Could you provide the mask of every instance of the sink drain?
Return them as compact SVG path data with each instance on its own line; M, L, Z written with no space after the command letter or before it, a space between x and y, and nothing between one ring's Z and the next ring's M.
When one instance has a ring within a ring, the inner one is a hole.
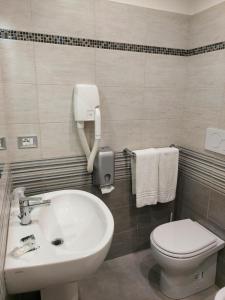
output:
M64 243L63 239L59 238L56 239L51 242L51 243L56 246L62 245Z

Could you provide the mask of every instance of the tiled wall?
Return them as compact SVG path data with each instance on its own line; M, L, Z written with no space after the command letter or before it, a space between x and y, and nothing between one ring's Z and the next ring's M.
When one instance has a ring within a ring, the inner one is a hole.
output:
M4 300L6 295L6 290L4 280L4 274L3 270L4 266L4 262L6 246L6 242L8 225L10 202L9 195L10 197L10 182L9 173L7 169L7 166L5 165L0 182L0 238L1 236L0 245L0 300Z
M180 219L186 218L190 218L199 222L204 226L212 231L223 239L225 239L225 220L224 216L225 208L225 194L215 191L206 184L202 184L197 180L185 175L180 174L179 183L179 196L176 203L177 213L177 218ZM224 249L219 252L217 268L217 274L216 283L221 287L225 285L225 251Z
M174 212L174 202L141 208L136 208L136 203L135 198L131 192L131 176L130 157L126 156L122 153L116 153L115 158L115 190L108 194L102 195L99 189L91 184L91 175L87 174L85 160L85 156L73 158L42 161L17 163L11 165L13 188L17 187L22 185L26 187L26 194L31 195L59 189L81 189L90 192L94 194L104 201L111 211L113 215L115 223L115 231L114 238L108 258L117 257L135 251L149 247L150 243L149 236L151 231L158 225L169 221L171 212Z
M178 210L177 214L179 218L191 218L198 221L217 234L223 239L225 239L225 191L219 188L215 183L215 178L220 178L222 188L224 185L223 180L224 168L223 163L225 156L216 154L204 150L204 144L206 129L208 127L213 127L225 129L225 68L223 67L225 62L225 49L213 52L189 57L187 64L187 88L186 99L184 101L180 145L192 149L196 150L221 159L220 161L211 161L210 164L211 169L205 169L204 175L201 170L201 166L192 165L190 162L192 155L189 155L189 160L180 175L179 182L179 196L176 204ZM225 1L221 4L190 17L189 38L189 48L193 48L223 41L225 41ZM225 285L225 252L224 250L219 253L217 272L217 283L220 287ZM214 175L218 167L223 169L218 177ZM203 157L203 161L208 162L208 158ZM194 172L197 174L193 177Z
M107 257L109 259L147 248L150 246L150 232L157 226L166 222L169 222L171 212L174 210L174 202L152 206L146 206L142 208L136 208L135 198L131 192L131 180L125 180L117 181L115 185L115 190L111 193L107 195L102 195L98 189L92 186L88 186L81 188L84 190L92 193L101 198L109 208L114 216L115 228L113 240L109 253Z
M7 128L6 123L7 119L6 117L5 102L3 90L3 86L2 71L2 61L0 58L0 138L5 137L6 139L7 135ZM0 148L0 164L4 164L7 160L7 150L1 150Z
M182 148L181 151L179 169L180 173L179 175L177 196L175 206L175 214L177 219L190 218L199 222L204 226L216 234L225 241L225 220L224 216L225 210L225 188L224 184L225 174L225 164L224 160ZM220 286L225 286L225 251L224 249L219 252L217 268L217 274L216 283Z
M225 129L225 68L223 67L225 62L225 49L213 52L189 57L187 61L187 92L183 110L182 125L182 134L180 142L181 145L189 148L204 152L204 142L206 130L207 127L213 127ZM225 12L225 2L190 17L189 40L189 48L193 48L219 42L225 41L225 20L224 16Z
M115 151L121 151L124 147L141 148L152 146L163 146L173 143L203 152L205 131L206 127L213 126L225 129L225 109L224 92L225 71L223 67L225 59L225 50L221 50L188 57L102 49L4 39L0 39L0 59L1 63L0 98L2 90L6 101L7 120L9 129L8 145L12 161L34 160L73 156L83 154L77 137L72 114L72 89L75 83L96 83L100 90L102 110L103 135L102 144L111 146ZM190 17L182 15L126 5L104 0L69 1L1 0L1 28L119 42L185 49L197 47L212 43L225 41L224 23L225 3ZM149 241L149 234L154 227L168 220L173 204L162 205L136 210L130 191L130 179L116 182L116 189L112 194L102 197L113 213L116 225L114 240L109 257L114 257L146 247ZM178 217L192 217L224 236L224 224L220 209L224 209L224 198L222 192L214 191L205 183L206 187L186 174L182 173L179 184ZM24 150L17 150L16 137L24 135L37 135L39 144L38 149ZM224 251L219 258L218 284L225 284L223 269L225 265ZM98 195L98 191L90 186L83 188ZM89 125L87 132L90 136L92 129ZM0 123L0 129L4 130L4 126Z
M32 160L36 159L67 156L83 154L73 121L72 110L72 89L75 83L95 83L99 86L102 106L102 145L109 145L115 150L121 150L125 147L138 148L166 145L178 142L179 133L180 115L184 94L184 88L186 76L186 57L163 55L157 55L105 49L99 49L50 44L8 40L0 39L0 57L3 64L3 85L6 100L10 133L8 144L12 161ZM67 1L56 2L51 0L44 1L26 0L19 1L13 0L1 0L1 28L56 34L78 37L101 39L109 41L124 42L148 45L181 48L187 48L187 32L188 20L187 16L117 3L105 0ZM23 135L37 135L39 144L37 149L17 150L16 137Z

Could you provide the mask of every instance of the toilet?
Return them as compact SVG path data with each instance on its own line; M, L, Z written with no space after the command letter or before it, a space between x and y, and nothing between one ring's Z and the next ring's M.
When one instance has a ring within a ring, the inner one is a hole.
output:
M198 223L189 219L185 219L164 224L159 226L153 230L150 236L151 246L153 256L160 267L160 288L163 294L174 299L181 299L187 297L203 290L213 285L215 282L217 259L217 252L224 247L224 241Z
M215 297L215 300L225 300L225 286L224 288L220 289L217 293Z

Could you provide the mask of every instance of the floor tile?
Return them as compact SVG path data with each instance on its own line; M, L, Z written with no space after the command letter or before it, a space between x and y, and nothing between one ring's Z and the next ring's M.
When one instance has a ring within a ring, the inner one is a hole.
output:
M189 297L185 298L185 300L214 300L215 294L217 293L218 289L218 287L214 286L210 287L212 288L207 289L202 292Z
M134 253L114 259L105 262L95 275L91 276L87 279L79 282L79 288L80 300L113 300L117 299L124 300L171 300L159 291L159 268L151 254L151 249L146 250ZM214 300L214 297L218 289L216 285L204 291L183 300Z
M96 273L79 282L79 300L159 300L172 300L160 292L159 285L159 268L152 255L150 249L149 249L138 252L129 254L128 255L105 261ZM214 300L215 295L218 290L217 286L212 286L212 287L202 292L184 299L182 300ZM16 300L39 299L39 293L30 293L26 294L20 295L14 299Z

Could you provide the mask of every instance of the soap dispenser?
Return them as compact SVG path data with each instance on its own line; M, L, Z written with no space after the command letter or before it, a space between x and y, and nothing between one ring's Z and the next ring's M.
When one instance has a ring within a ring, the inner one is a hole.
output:
M93 180L93 184L99 187L102 193L102 194L109 193L113 190L114 190L114 185L113 187L114 181L114 153L111 149L110 147L101 147L98 152L95 159L94 163Z

